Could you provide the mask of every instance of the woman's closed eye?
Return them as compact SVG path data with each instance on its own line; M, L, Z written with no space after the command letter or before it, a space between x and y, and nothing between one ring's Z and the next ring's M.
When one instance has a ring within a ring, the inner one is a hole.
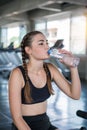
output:
M45 44L41 42L40 44L39 42L39 45L43 45Z
M48 45L49 44L47 39L46 41L42 40L41 40L37 43L40 45L46 45L44 44Z
M47 41L45 45L45 43L39 43L40 46L46 45L50 45L49 44Z

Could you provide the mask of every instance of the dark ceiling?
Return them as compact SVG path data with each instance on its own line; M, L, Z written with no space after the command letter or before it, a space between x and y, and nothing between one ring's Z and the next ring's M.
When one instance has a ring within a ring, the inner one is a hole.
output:
M0 6L2 6L7 4L13 1L11 0L0 0Z
M48 17L55 14L58 14L69 11L80 8L86 8L87 6L87 0L0 0L0 25L3 25L8 23L19 22L24 21L28 19L37 19L43 17Z

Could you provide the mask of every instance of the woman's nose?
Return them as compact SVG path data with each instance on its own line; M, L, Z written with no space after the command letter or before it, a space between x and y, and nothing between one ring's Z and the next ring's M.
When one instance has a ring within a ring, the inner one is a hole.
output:
M47 44L45 44L45 48L48 49L49 49L49 45Z

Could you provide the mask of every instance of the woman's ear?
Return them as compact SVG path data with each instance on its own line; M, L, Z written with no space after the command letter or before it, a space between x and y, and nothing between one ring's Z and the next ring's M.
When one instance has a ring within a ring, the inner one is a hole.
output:
M30 55L31 53L31 48L29 47L25 47L25 50L26 54Z

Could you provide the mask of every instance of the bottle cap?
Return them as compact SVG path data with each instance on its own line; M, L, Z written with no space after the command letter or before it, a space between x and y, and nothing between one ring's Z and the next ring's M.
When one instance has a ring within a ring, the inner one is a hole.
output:
M49 49L47 53L50 54L51 53L51 49Z

